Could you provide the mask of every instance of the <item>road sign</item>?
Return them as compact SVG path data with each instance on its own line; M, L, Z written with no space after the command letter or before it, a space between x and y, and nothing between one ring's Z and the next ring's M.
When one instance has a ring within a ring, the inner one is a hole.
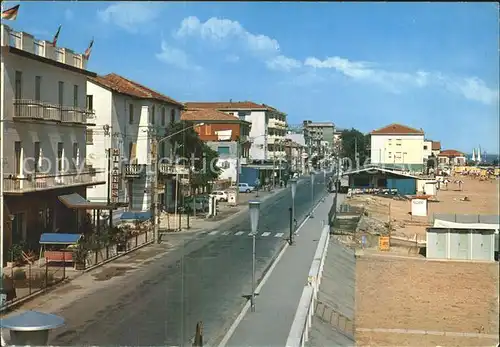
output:
M379 236L379 250L384 251L388 251L390 248L390 237L388 236Z

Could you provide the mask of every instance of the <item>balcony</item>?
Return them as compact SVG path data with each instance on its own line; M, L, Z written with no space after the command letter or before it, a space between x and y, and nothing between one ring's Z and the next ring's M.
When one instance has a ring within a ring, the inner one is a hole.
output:
M93 125L90 120L94 119L95 113L93 110L81 109L81 108L56 105L40 101L24 99L15 99L13 104L14 106L14 110L13 119L18 121L37 122L49 122L73 125Z
M160 164L158 165L159 173L162 175L168 175L166 176L173 175L189 175L189 169L186 167L182 165L164 164Z
M147 166L144 164L125 164L124 167L124 176L127 178L138 178L144 175L146 171Z
M285 129L286 127L286 122L275 118L270 118L269 121L268 125L270 128L281 129Z
M105 172L101 169L85 169L85 170L76 171L78 170L62 172L61 174L47 174L43 173L33 174L29 174L22 178L11 174L7 174L8 178L4 178L4 194L20 194L33 192L44 191L75 186L86 186L104 184L104 180L98 180L95 174Z

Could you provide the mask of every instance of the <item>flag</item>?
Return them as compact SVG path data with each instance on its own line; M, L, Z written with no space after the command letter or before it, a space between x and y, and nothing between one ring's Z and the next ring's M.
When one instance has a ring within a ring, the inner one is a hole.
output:
M85 59L87 59L87 61L90 57L91 52L94 41L94 39L93 37L89 45L84 54Z
M58 29L53 39L52 44L55 47L57 43L57 42L60 32L62 26L60 25L58 28Z
M14 20L17 18L18 12L20 6L19 4L15 6L6 10L2 11L1 18L1 19L8 20Z

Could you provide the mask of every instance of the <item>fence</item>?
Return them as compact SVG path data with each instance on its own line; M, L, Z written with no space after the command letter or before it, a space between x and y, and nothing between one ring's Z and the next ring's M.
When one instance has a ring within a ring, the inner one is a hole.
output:
M441 220L452 222L461 223L476 223L497 224L500 222L500 216L496 215L490 215L468 214L455 214L451 213L447 214L440 214L436 213L429 216L429 219L432 225L436 219Z
M329 226L324 226L313 261L309 272L308 283L304 288L294 320L287 340L286 347L303 347L309 338L309 332L312 326L312 320L314 315L319 288L321 282L324 264L326 258L330 237Z
M0 311L2 311L9 306L29 296L46 290L67 278L66 267L59 265L50 265L50 263L40 266L36 263L30 264L22 267L11 267L11 270L4 271L2 298L0 304Z
M115 257L122 253L129 251L153 241L153 231L148 231L137 235L133 236L126 241L122 244L111 244L96 250L91 251L86 257L85 268L88 268L99 264Z

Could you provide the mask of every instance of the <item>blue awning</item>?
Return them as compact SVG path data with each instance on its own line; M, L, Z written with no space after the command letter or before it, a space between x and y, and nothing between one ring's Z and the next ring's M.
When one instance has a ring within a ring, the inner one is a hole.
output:
M148 220L152 218L152 214L150 211L138 212L126 211L128 212L123 212L120 218L122 220L133 220L144 221Z
M39 244L54 244L66 245L75 244L81 239L83 235L81 234L73 234L53 233L45 233L41 235Z

